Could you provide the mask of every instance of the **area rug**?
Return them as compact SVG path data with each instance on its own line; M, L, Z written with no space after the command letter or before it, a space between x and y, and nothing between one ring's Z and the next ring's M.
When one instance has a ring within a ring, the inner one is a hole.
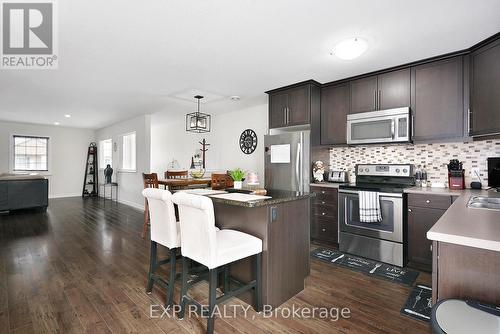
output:
M421 285L417 284L412 290L409 296L405 305L401 310L401 313L410 317L427 322L431 321L430 320L432 307L432 290L429 286Z
M419 273L419 272L364 258L352 255L335 250L324 248L319 248L312 251L311 255L316 258L325 262L353 270L371 276L384 279L409 286L413 285Z

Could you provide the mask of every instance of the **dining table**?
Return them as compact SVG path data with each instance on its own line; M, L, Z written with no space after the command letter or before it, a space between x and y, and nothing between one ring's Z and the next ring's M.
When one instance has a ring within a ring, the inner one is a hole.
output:
M165 189L168 187L185 187L197 185L205 185L209 187L211 186L211 178L196 178L188 177L190 178L186 178L164 179L159 179L158 181L158 185L161 186L161 185L165 187Z

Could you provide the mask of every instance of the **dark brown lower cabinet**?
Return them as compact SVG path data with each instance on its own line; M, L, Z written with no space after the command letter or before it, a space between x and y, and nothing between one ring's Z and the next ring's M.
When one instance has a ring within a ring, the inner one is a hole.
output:
M407 215L408 229L408 266L421 270L430 272L432 269L432 242L428 240L426 234L451 205L453 201L453 197L448 195L409 194L408 194L408 211Z
M427 239L426 234L439 219L443 215L446 210L441 209L437 209L417 207L408 207L408 248L409 266L422 270L431 272L432 268L432 241Z
M499 253L495 251L441 242L434 241L434 263L432 277L432 281L433 303L447 298L470 299L496 305L500 305L500 259Z
M338 190L334 188L313 186L310 190L317 195L311 200L311 240L335 246L338 244Z

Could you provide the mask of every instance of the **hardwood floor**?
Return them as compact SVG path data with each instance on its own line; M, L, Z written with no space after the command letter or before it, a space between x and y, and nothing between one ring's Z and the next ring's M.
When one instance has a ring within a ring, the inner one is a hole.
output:
M163 305L166 293L155 287L151 296L144 293L149 262L149 241L140 238L144 214L128 206L98 199L65 198L51 200L47 213L29 211L0 216L0 333L204 333L206 320L194 315L179 321L176 317L150 318L150 305ZM227 318L216 318L215 325L216 333L426 333L430 332L428 324L400 315L399 311L407 298L410 288L323 263L313 259L311 263L311 274L306 281L306 289L283 305L290 308L323 307L350 308L350 319L295 319L282 316L267 318L250 310L245 318L243 308L227 308ZM208 285L202 281L190 294L206 304ZM430 285L430 274L421 273L417 282ZM247 305L237 299L231 299L226 305ZM179 287L177 283L175 301L179 299ZM168 266L161 271L167 276ZM161 255L168 254L162 249Z

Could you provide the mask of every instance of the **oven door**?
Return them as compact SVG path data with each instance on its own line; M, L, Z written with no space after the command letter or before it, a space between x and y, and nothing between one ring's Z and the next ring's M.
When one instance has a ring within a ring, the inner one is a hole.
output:
M339 231L344 232L371 237L391 241L403 243L403 194L389 193L380 193L380 198L382 214L382 221L378 223L362 223L359 219L359 196L357 191L353 190L347 190L341 189L339 192Z

